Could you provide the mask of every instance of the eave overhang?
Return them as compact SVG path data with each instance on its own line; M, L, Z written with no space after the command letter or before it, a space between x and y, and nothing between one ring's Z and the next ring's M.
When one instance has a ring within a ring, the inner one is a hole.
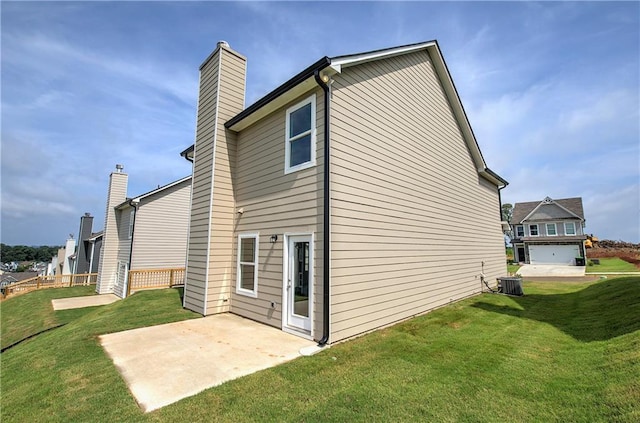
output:
M259 100L225 123L226 128L235 131L241 131L281 107L303 94L317 87L313 74L317 71L322 71L324 75L330 76L341 72L345 68L376 60L388 58L421 50L427 51L449 102L463 137L467 145L479 175L499 187L507 186L508 182L487 167L457 91L441 52L436 40L356 54L330 58L325 56ZM191 146L191 157L186 149L184 157L193 159L193 150Z
M314 76L315 71L322 71L330 65L331 60L325 56L272 91L268 94L257 101L237 115L225 123L226 128L237 132L242 130L266 116L304 93L309 91L317 86Z
M147 197L165 190L175 186L188 180L191 180L192 176L190 175L185 177L150 191L140 195L136 197L128 198L123 202L114 207L120 210L129 207L134 203L139 203L143 199Z

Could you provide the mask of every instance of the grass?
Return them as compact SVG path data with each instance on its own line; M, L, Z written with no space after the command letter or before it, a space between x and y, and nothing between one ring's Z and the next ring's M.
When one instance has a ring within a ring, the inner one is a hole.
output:
M51 306L52 299L91 295L95 294L95 286L83 286L63 289L46 289L14 297L0 303L0 346L4 348L37 333L66 323L79 317L90 309L82 309L54 312Z
M616 257L611 258L600 258L600 265L586 266L586 273L591 273L598 272L596 273L617 272L636 272L640 271L634 264L628 262Z
M312 357L307 357L218 386L149 414L141 413L113 365L100 348L96 338L98 334L195 316L181 309L177 290L139 292L128 299L87 313L65 326L40 335L2 353L2 421L329 421L407 421L632 422L640 420L640 277L626 277L591 283L525 283L526 296L521 298L484 294L443 308L392 327L335 346Z
M521 266L518 264L508 264L507 267L508 273L511 274L516 274L520 268Z

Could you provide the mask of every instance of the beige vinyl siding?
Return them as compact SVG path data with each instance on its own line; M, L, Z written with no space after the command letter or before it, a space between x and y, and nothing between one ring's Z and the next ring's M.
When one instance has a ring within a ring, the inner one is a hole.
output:
M233 189L231 181L232 165L235 161L235 135L224 128L224 123L244 108L244 85L246 61L243 57L224 47L219 47L201 68L194 165L190 223L187 258L187 280L185 290L185 307L204 314L224 312L229 310L230 273L234 265L232 252L234 208Z
M116 276L114 277L114 281L119 283L114 284L113 293L121 298L125 298L126 292L125 279L117 281L118 275L118 268L121 263L128 266L131 248L131 238L129 237L132 214L132 207L126 207L126 208L116 210L116 217L118 238L119 240L116 261ZM126 274L122 275L126 278Z
M482 289L479 276L483 268L489 282L506 273L504 244L500 223L497 188L479 176L427 53L421 51L343 69L332 84L332 193L332 242L331 343L354 336L474 294Z
M102 247L100 250L100 255L96 288L96 292L100 294L112 293L115 281L117 266L119 247L120 242L118 232L118 224L115 207L126 199L128 174L115 172L110 175L110 179L106 204L105 219Z
M133 250L131 261L131 269L176 268L185 268L186 252L186 244L189 221L189 207L191 188L191 178L167 189L142 199L139 204L135 219Z
M205 304L205 293L209 236L212 179L213 173L213 144L212 140L215 116L215 110L217 106L217 88L219 65L217 53L200 69L200 87L199 94L194 155L192 190L190 213L190 223L188 241L186 283L184 294L184 307L204 314Z
M236 233L259 233L258 284L258 297L252 298L235 292L235 267L233 273L232 312L275 327L282 327L283 277L283 247L286 234L314 234L313 336L318 340L322 335L322 281L323 180L324 94L319 88L300 97L239 133L235 180L236 208L244 208L244 213L237 218ZM284 175L285 159L285 125L287 108L310 97L315 91L316 97L316 166ZM270 236L278 234L278 241L271 245ZM236 259L237 237L234 241L234 260ZM271 300L277 304L275 311L270 306Z
M232 279L235 268L235 257L233 253L235 206L232 176L236 150L236 140L235 133L224 128L224 123L240 112L244 106L244 78L246 63L245 59L227 50L222 50L221 66L222 73L220 84L217 135L216 140L214 185L211 215L211 225L209 258L208 289L206 294L207 302L206 306L207 314L229 311L231 290L234 283Z

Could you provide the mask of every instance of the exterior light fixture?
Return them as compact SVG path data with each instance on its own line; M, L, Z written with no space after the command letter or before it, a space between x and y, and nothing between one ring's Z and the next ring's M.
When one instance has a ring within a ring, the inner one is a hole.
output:
M275 234L270 237L270 243L272 243L272 244L277 242L278 238L279 237Z

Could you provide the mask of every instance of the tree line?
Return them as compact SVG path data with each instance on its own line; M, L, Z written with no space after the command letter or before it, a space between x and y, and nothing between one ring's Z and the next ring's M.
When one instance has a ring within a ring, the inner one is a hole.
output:
M36 261L41 262L49 262L53 256L57 255L57 251L62 246L23 246L25 245L10 246L2 243L0 246L0 260L5 263L8 262Z

